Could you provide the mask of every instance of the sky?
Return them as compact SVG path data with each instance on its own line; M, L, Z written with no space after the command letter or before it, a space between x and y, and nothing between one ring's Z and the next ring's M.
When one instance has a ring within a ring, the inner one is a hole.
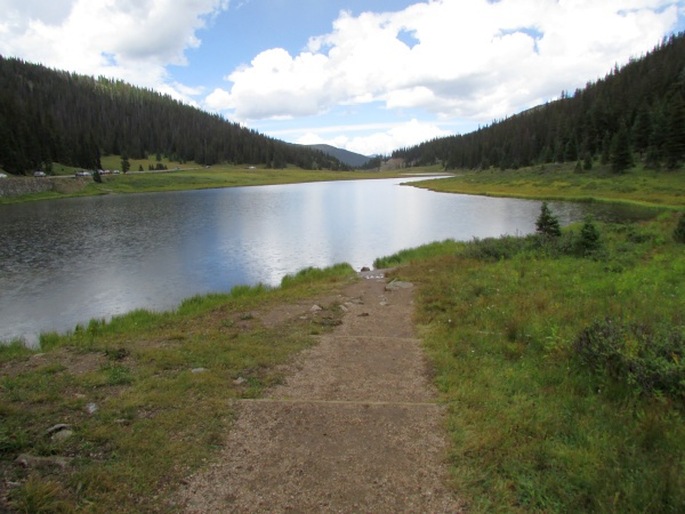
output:
M393 150L447 135L466 133L582 87L605 76L613 68L652 50L665 36L685 30L685 0L348 0L0 0L0 54L83 74L115 78L160 92L283 141L306 144L328 144L366 155L389 155Z

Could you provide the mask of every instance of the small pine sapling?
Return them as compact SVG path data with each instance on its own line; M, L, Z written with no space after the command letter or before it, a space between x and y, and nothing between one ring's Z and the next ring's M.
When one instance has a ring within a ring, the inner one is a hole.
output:
M546 238L558 238L561 234L560 224L557 217L552 214L547 203L548 202L543 202L539 216L536 221L536 232L540 235Z

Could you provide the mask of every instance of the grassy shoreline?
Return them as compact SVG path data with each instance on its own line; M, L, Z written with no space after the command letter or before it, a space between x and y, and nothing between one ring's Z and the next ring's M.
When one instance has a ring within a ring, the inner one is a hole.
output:
M651 197L647 204L663 208L663 214L646 223L596 224L601 244L588 253L579 244L582 226L567 227L554 243L534 237L438 242L376 260L376 267L399 266L397 276L417 283L416 319L435 373L435 381L449 410L447 428L453 445L450 457L454 490L468 501L472 512L679 512L685 510L685 325L681 299L685 297L685 254L672 237L681 208L682 172L667 175L662 185L650 186L651 196L664 192L660 202ZM191 298L171 313L136 311L104 323L96 320L67 334L44 334L39 352L16 344L0 348L0 476L11 487L0 495L0 510L71 512L129 512L174 510L162 500L190 471L205 466L217 452L234 415L226 398L256 397L266 387L279 381L278 365L312 343L312 335L327 331L341 313L333 300L322 302L323 312L305 318L282 316L277 324L263 324L266 314L312 298L334 298L337 290L356 276L350 266L342 265L325 270L306 270L284 280L281 288L237 287L230 294ZM512 176L507 172L474 173L473 191L497 184L490 193L547 198L562 199L571 189L557 175L547 188L534 169ZM468 189L466 175L429 183L432 188ZM62 441L46 431L60 422L71 426L72 436ZM597 197L609 201L635 202L633 190ZM25 469L15 462L27 456L40 459ZM597 181L600 172L582 174L584 180Z
M453 177L432 181L421 181L413 183L416 187L423 187L432 191L488 196L494 196L546 200L559 200L577 202L596 202L623 203L646 207L655 207L667 209L685 209L685 176L682 170L673 172L648 170L638 167L621 174L611 173L608 169L602 168L579 172L570 164L559 165L543 165L515 170L502 170L460 171Z
M543 241L538 237L489 239L464 243L445 241L378 260L376 266L399 265L401 278L419 284L416 319L435 374L435 381L449 409L447 426L452 442L451 461L454 489L466 499L471 512L682 512L685 508L685 324L682 307L685 290L685 251L671 238L679 215L665 212L659 219L644 223L623 225L597 224L601 246L592 252L581 251L581 226L568 227L557 242Z
M219 188L287 184L328 181L394 178L406 176L406 170L392 171L313 171L296 168L278 169L250 169L244 166L215 165L209 168L201 167L192 167L162 171L134 172L116 175L104 175L100 184L91 179L76 179L70 176L54 177L40 180L53 180L56 187L54 191L11 197L0 197L0 205L86 196L162 192ZM434 171L439 173L436 167L417 169L418 174Z
M282 380L278 366L314 342L313 336L330 330L342 314L332 292L357 276L347 264L322 270L308 269L284 278L280 288L238 286L228 294L189 298L174 311L157 313L141 310L113 318L109 323L95 320L67 334L43 334L40 350L30 350L18 343L0 348L0 472L0 510L12 512L172 512L171 495L182 479L214 458L235 415L230 400L258 397L263 389ZM289 306L318 299L321 310L314 313Z

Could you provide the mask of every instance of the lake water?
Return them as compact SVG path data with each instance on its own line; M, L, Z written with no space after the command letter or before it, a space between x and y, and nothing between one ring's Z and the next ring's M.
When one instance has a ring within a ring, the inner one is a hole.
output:
M283 276L309 266L322 267L345 261L357 268L371 266L375 258L433 241L450 238L458 240L533 232L541 202L437 193L399 184L404 180L392 179L268 186L132 195L115 195L0 206L0 342L20 338L33 345L42 331L66 331L93 318L106 318L138 308L169 310L191 295L227 291L237 284L279 284ZM583 218L588 207L565 203L549 205L563 224Z

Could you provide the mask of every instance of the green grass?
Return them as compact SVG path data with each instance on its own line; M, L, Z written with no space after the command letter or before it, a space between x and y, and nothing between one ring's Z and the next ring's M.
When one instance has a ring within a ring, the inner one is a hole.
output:
M80 196L86 196L148 192L161 192L200 189L323 181L391 178L401 176L397 171L380 172L356 171L343 172L323 170L317 171L289 167L285 169L269 169L261 167L250 169L245 165L216 165L209 167L200 166L194 163L179 163L163 160L162 163L169 167L167 171L146 172L149 164L156 165L154 158L147 160L131 160L131 170L128 174L102 175L102 183L98 183L88 178L83 179L63 178L55 179L56 190L54 191L9 198L0 198L0 204L35 201ZM120 156L109 156L101 159L104 169L121 169ZM59 174L73 175L74 169L58 165L54 166L65 170ZM420 168L412 171L419 173L431 170ZM139 166L143 166L144 173L137 173Z
M445 179L426 181L416 185L438 191L482 195L574 201L597 201L633 203L637 205L680 208L685 207L685 171L654 171L636 167L622 174L611 173L608 168L598 167L589 171L576 172L571 164L547 165L504 171L496 169L477 171L459 171L455 177Z
M448 427L453 446L450 460L455 490L467 500L471 512L683 512L685 506L685 317L681 306L685 293L685 247L670 238L678 216L668 213L653 222L636 225L599 225L601 248L591 256L581 257L573 243L579 237L580 227L570 227L557 242L541 243L537 237L491 239L460 245L433 246L432 256L425 258L423 248L382 262L411 263L400 269L401 276L420 285L416 317L435 371L435 380L449 409ZM608 334L592 327L608 320L619 328ZM588 332L604 336L595 338L595 346L583 346Z
M685 324L685 247L672 238L682 212L683 173L656 173L637 169L616 177L600 170L581 173L555 166L552 177L543 169L471 173L429 184L435 189L525 197L625 202L672 208L646 223L597 224L599 243L589 251L582 244L582 226L566 227L560 238L544 242L537 237L485 239L464 243L443 241L376 260L376 267L399 266L397 276L417 283L416 319L434 370L434 380L449 411L447 426L452 443L450 462L454 492L465 499L471 512L685 512L685 380L683 376ZM189 298L174 313L135 311L106 323L96 319L66 335L43 334L41 355L16 343L0 348L0 469L7 481L19 483L6 497L16 511L136 512L164 509L163 499L187 473L212 461L234 414L227 399L257 397L264 388L281 380L276 365L312 343L310 335L327 330L330 324L295 318L268 328L259 319L270 308L338 289L353 274L348 265L338 265L326 271L307 269L284 279L281 288L237 287L230 294ZM58 473L50 467L29 472L12 463L19 454L71 457L69 470ZM255 171L203 170L189 172L188 182L204 188L221 181L247 181ZM176 172L122 177L121 189L174 188ZM74 438L54 442L44 431L61 421L74 426ZM310 172L271 170L254 180L301 178ZM332 305L323 319L340 315Z
M325 270L306 270L284 281L283 288L237 287L229 294L189 298L174 311L159 313L138 310L112 319L110 323L94 320L68 334L43 334L39 353L16 344L0 347L0 469L3 479L20 485L0 496L0 510L12 509L18 512L133 512L168 511L165 499L190 472L215 457L233 420L232 399L259 397L263 389L282 380L277 366L314 342L311 336L329 330L330 320L340 316L342 311L331 304L315 316L294 316L274 324L261 321L270 309L319 294L324 294L348 282L355 274L347 264ZM50 465L25 470L13 463L22 454L43 457L67 457L70 464L62 471ZM65 441L54 441L45 431L56 423L69 423L75 434Z

